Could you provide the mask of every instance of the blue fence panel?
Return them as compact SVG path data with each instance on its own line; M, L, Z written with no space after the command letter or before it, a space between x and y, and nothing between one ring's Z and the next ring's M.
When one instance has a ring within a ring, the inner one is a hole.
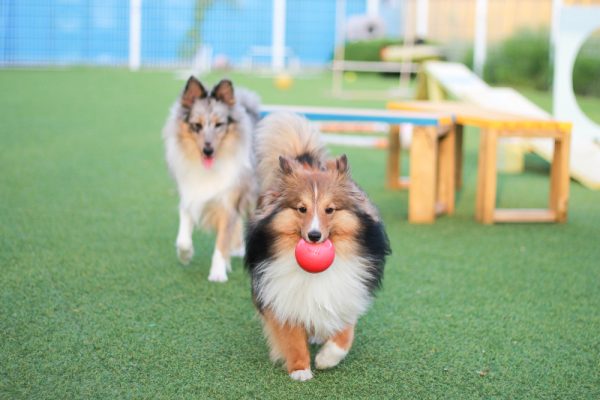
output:
M89 32L85 37L85 42L83 55L83 59L95 64L123 64L127 63L129 55L129 8L123 0L94 0L89 3L88 16L87 16L90 27Z
M51 54L52 50L52 36L47 34L51 31L51 20L47 17L52 8L47 6L42 7L38 6L35 1L30 0L14 1L5 1L2 8L5 9L8 19L5 29L5 40L4 47L7 60L23 60L24 62L33 63L40 62Z
M3 23L0 27L0 54L4 63L27 64L71 64L75 63L112 64L126 63L128 56L128 44L129 10L121 0L51 0L44 2L32 0L3 0L0 9L0 19Z
M212 47L214 55L225 55L233 64L239 64L249 55L253 46L270 46L272 42L272 1L246 0L244 1L221 1L208 10L202 29L203 42Z
M144 0L142 8L142 33L141 56L142 64L151 64L155 63L162 64L176 63L185 56L182 53L184 44L186 39L186 34L193 25L195 0Z
M286 34L286 45L291 48L303 63L309 64L322 65L331 61L333 57L334 44L336 35L336 1L311 0L293 1L287 1L286 17L287 21ZM366 13L366 2L362 0L346 0L346 15L362 14Z
M0 64L87 64L118 65L127 64L129 49L129 2L124 0L0 0ZM142 0L142 36L141 51L142 65L184 65L194 57L201 42L211 47L214 56L224 55L232 65L238 65L247 59L255 47L268 48L272 42L272 24L273 2L268 0ZM335 0L287 0L286 45L303 64L323 65L331 60L336 31L335 22ZM366 0L347 0L347 15L365 13ZM197 4L207 4L205 13L196 13ZM271 63L268 55L256 62Z

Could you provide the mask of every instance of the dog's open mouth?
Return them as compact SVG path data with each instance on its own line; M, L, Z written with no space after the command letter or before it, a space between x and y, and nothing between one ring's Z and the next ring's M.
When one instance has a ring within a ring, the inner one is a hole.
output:
M203 156L202 158L202 162L205 168L210 169L213 165L214 161L214 157L212 156Z

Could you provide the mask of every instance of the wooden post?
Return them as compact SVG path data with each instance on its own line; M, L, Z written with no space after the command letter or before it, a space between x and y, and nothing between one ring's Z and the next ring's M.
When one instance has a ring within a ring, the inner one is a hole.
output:
M410 176L411 186L409 192L409 222L414 223L433 223L435 219L436 183L437 168L436 165L437 141L437 127L427 127L415 126L411 146L410 169Z
M569 159L570 137L571 133L568 129L560 139L555 139L554 144L554 152L551 166L550 177L550 192L549 207L555 214L557 222L566 222L567 216L569 193Z
M482 222L483 208L483 194L485 191L485 178L484 174L485 170L485 160L486 138L487 140L486 130L480 127L479 144L478 160L477 179L476 198L475 211L475 218L478 222Z
M454 213L455 205L455 169L456 165L455 156L456 155L455 142L456 137L453 124L447 129L447 133L440 139L438 151L439 153L437 169L438 178L437 181L437 196L438 200L442 205L445 212L450 215Z
M481 222L485 224L492 224L494 221L494 213L496 200L497 182L496 154L497 150L497 138L498 132L494 129L487 129L482 133L486 137L484 141L484 167L482 172L485 183L481 197Z

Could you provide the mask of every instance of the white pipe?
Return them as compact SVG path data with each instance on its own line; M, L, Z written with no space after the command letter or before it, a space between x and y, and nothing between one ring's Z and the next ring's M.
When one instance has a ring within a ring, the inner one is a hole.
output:
M552 0L552 5L551 28L551 37L550 35L551 43L551 48L553 48L556 42L559 29L559 22L560 12L562 5L562 0Z
M428 34L428 30L429 4L428 0L417 0L416 9L416 36L422 39L426 38Z
M275 71L280 71L284 69L285 65L285 38L286 16L286 0L273 0L273 15L272 38L272 69Z
M475 30L474 53L474 70L480 77L483 76L483 71L485 63L487 47L487 21L488 17L487 4L487 0L476 0L475 19Z
M379 16L380 4L380 0L367 0L367 15L376 17Z
M141 65L141 16L142 0L130 0L130 13L129 36L129 66L130 70L135 71L139 70Z
M346 9L346 0L336 0L335 25L334 54L334 62L343 63L345 56L345 31ZM340 96L342 92L343 82L343 66L342 68L333 70L332 83L332 90L335 96Z

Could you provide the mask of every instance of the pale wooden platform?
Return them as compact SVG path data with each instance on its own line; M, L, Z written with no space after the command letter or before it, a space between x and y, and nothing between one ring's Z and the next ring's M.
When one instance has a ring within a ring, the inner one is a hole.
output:
M493 111L479 107L470 103L438 101L434 102L417 101L413 102L389 102L388 108L398 110L426 111L452 113L457 126L455 164L456 177L455 181L459 188L462 183L462 126L473 126L479 128L481 132L478 167L478 177L475 216L478 221L488 224L496 222L565 222L567 218L569 191L569 164L571 129L571 123ZM505 137L534 138L548 138L553 140L554 146L551 161L549 209L517 210L501 210L496 208L497 176L497 165L496 161L498 140Z

